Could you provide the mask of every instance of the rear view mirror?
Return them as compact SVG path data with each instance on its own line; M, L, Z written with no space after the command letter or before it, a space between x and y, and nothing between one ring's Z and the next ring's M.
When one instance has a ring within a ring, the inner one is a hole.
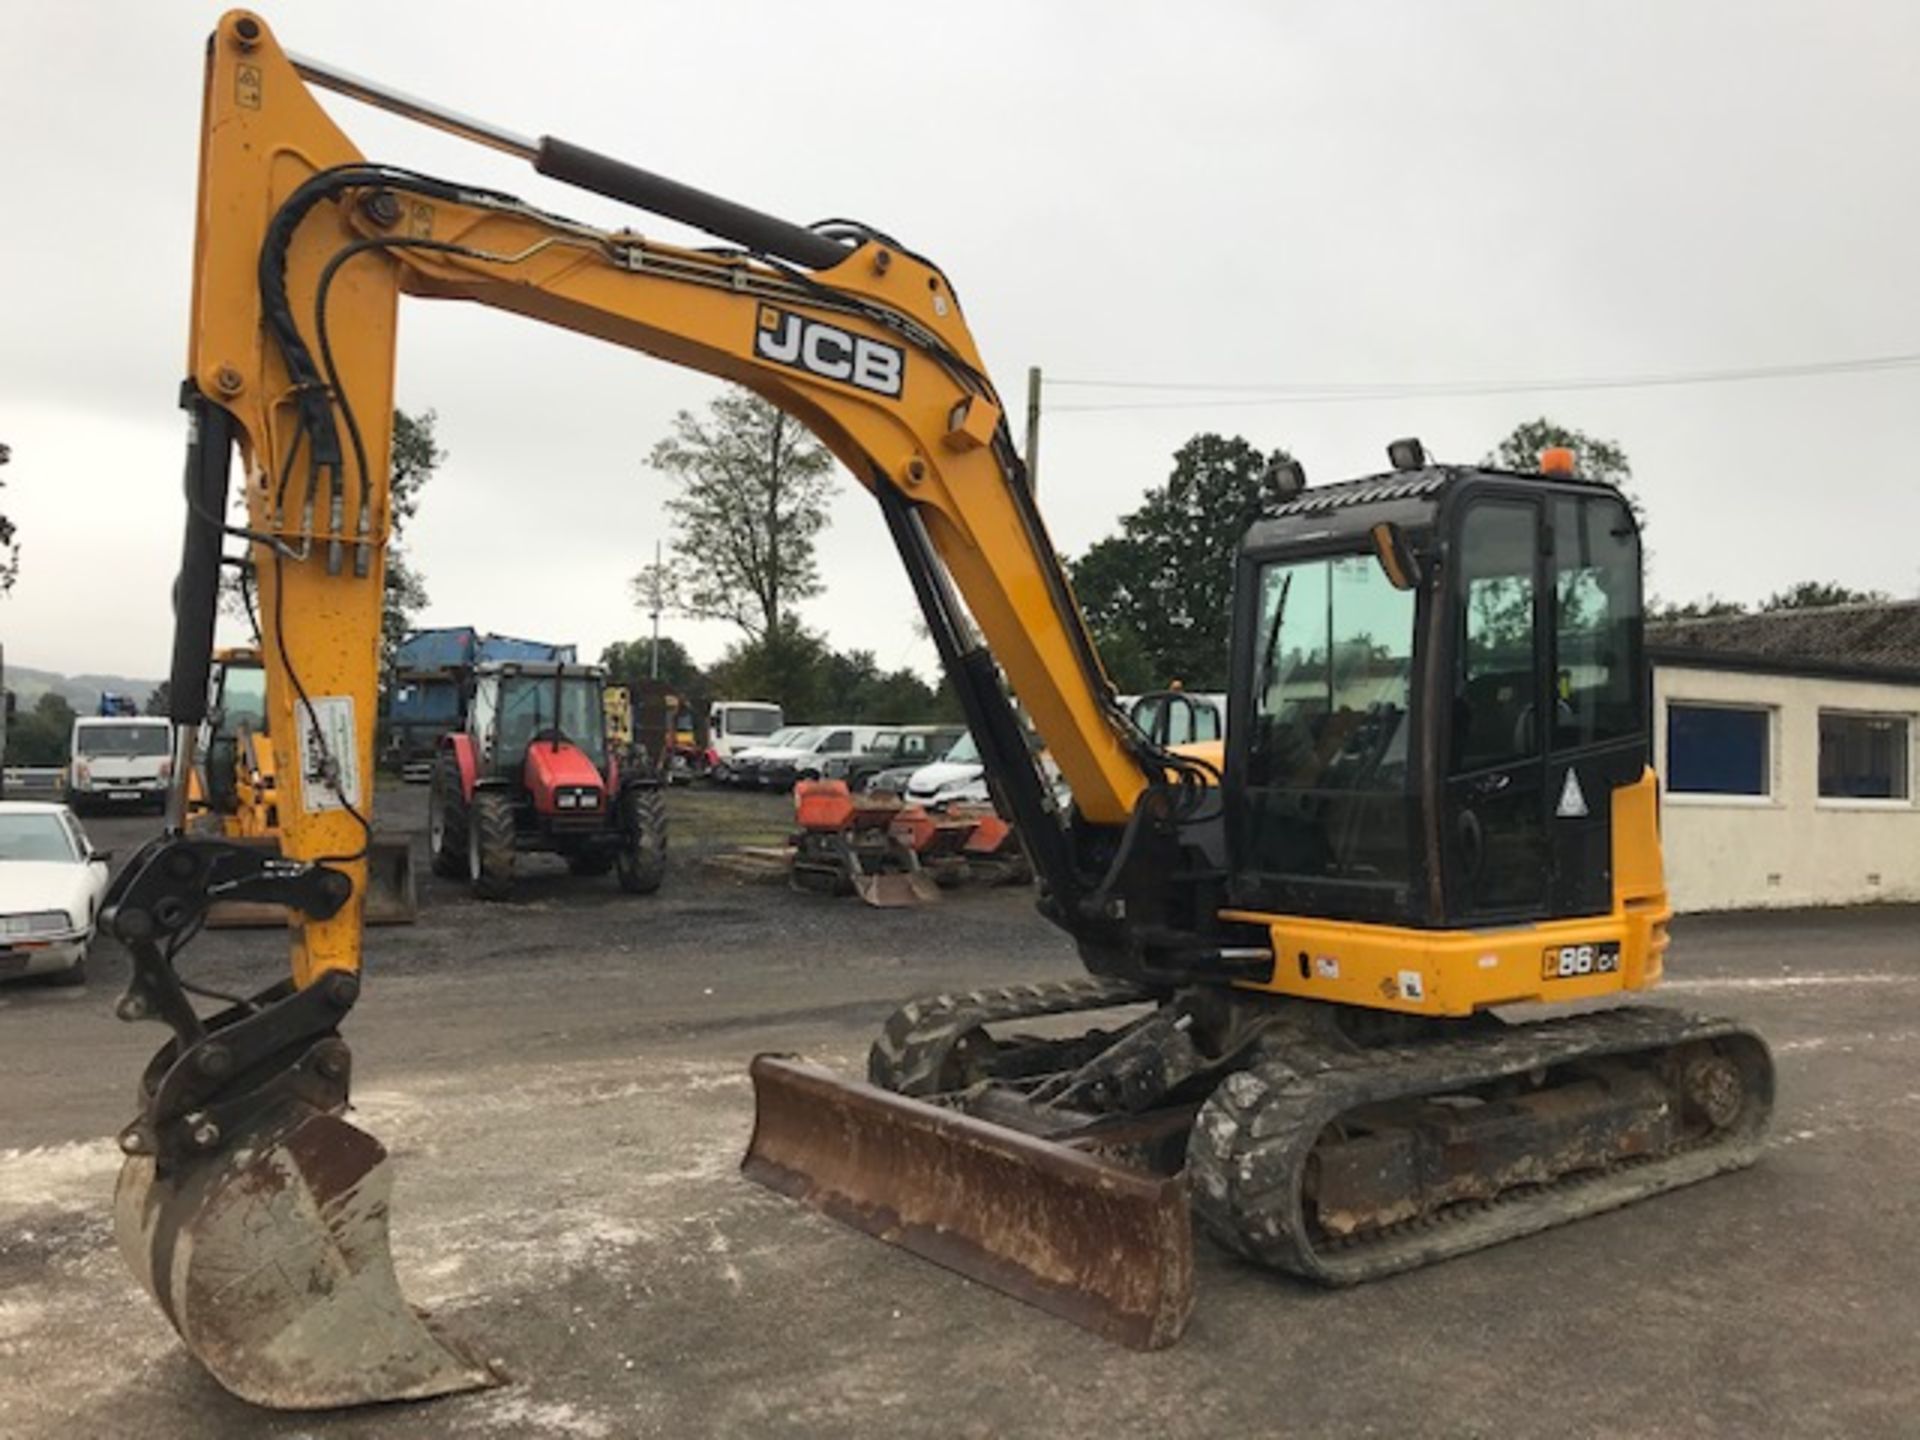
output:
M1420 564L1400 527L1392 522L1380 522L1371 527L1370 533L1377 561L1393 588L1404 591L1416 588L1420 580Z
M95 850L89 854L88 860L93 863L100 863L105 864L110 863L113 857L113 850Z

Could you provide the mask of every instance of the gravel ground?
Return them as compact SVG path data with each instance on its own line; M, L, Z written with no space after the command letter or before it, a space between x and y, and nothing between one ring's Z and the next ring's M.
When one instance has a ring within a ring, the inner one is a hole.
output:
M0 1437L34 1437L864 1435L1911 1435L1920 1424L1920 1200L1920 912L1892 909L1682 921L1666 987L1673 1002L1748 1018L1776 1044L1782 1089L1772 1149L1756 1169L1562 1230L1350 1292L1322 1293L1236 1264L1202 1246L1197 1316L1180 1347L1147 1357L1118 1349L745 1184L735 1172L751 1118L745 1063L758 1050L790 1050L852 1073L885 1012L913 991L1077 972L1069 948L1017 891L957 891L933 912L883 912L714 874L693 858L724 834L778 834L788 813L778 797L674 794L681 855L661 895L640 900L542 863L510 906L483 906L424 874L421 924L372 932L366 992L352 1020L359 1117L397 1156L394 1250L405 1287L512 1377L500 1390L428 1404L317 1416L266 1416L229 1398L185 1359L169 1327L124 1273L108 1233L115 1130L157 1031L110 1018L125 958L103 942L86 991L15 985L0 996ZM261 983L283 960L272 932L215 932L195 945L193 970L214 984ZM124 857L153 822L103 819L91 828ZM420 825L420 791L385 791L389 824Z

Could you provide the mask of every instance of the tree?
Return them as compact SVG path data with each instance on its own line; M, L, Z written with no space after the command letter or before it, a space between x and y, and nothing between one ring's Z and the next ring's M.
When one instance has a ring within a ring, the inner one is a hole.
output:
M750 641L785 636L791 606L823 589L814 556L816 538L827 522L825 502L833 487L831 455L795 420L749 391L730 391L713 400L706 420L684 410L676 415L672 434L654 446L648 463L677 481L680 489L666 504L675 522L673 606L690 617L722 619L741 627ZM636 576L636 593L652 596L652 576ZM794 642L776 638L772 652L786 653Z
M1532 472L1538 469L1540 452L1550 448L1566 448L1573 451L1576 475L1626 488L1632 480L1632 470L1626 454L1618 444L1563 425L1544 416L1518 425L1486 458L1485 464L1513 471Z
M709 671L714 695L772 701L780 704L790 718L821 714L824 702L823 669L830 652L825 640L789 618L774 632L736 642Z
M830 654L825 661L819 683L822 719L912 724L960 719L958 700L943 686L937 689L908 667L882 672L872 651L854 650Z
M19 560L19 549L16 537L16 527L4 513L0 513L0 596L9 592L17 579ZM0 442L0 468L11 462L10 446ZM5 482L0 482L1 489Z
M957 698L947 686L934 687L907 666L884 672L870 650L833 651L823 637L789 620L773 636L739 641L709 670L708 679L713 695L776 701L792 722L882 722L904 724L948 722L962 718Z
M49 690L41 694L31 709L17 715L7 728L4 763L8 765L33 766L63 766L68 760L74 712L68 701L57 692Z
M400 539L407 524L417 513L423 490L447 455L438 447L435 434L436 412L429 408L415 416L397 408L394 413L389 497L391 535L387 551L382 617L382 675L390 673L394 652L413 626L415 615L428 604L428 594Z
M614 642L603 649L599 662L615 683L632 684L652 678L652 641L649 636L634 640ZM659 679L677 690L700 688L705 680L704 674L681 643L667 635L659 638Z
M1644 531L1648 522L1644 507L1632 488L1632 469L1624 449L1618 444L1563 425L1544 416L1518 425L1483 461L1486 465L1514 471L1531 472L1538 470L1540 452L1549 448L1566 448L1573 452L1575 475L1611 484L1621 490L1636 521Z
M1156 688L1177 679L1193 690L1224 690L1228 665L1234 554L1247 527L1282 502L1277 467L1291 459L1283 449L1264 454L1243 438L1202 433L1176 451L1170 478L1120 521L1120 533L1098 542L1070 566L1072 581L1111 675L1124 690Z
M1655 597L1648 606L1647 619L1655 623L1669 621L1705 618L1717 618L1746 614L1747 610L1743 604L1710 593L1700 599L1681 603L1667 602Z
M1839 583L1808 580L1799 582L1767 598L1759 605L1762 612L1819 608L1850 604L1885 603L1892 599L1888 592L1877 590L1856 590Z
M170 708L170 680L162 680L149 694L145 702L144 713L150 716L167 716Z

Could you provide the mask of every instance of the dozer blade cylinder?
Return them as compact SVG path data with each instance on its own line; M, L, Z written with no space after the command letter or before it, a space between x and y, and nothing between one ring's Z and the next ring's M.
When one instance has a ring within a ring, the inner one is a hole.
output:
M751 1064L757 1110L753 1135L742 1169L747 1178L806 1203L841 1221L1130 1347L1155 1350L1173 1344L1183 1332L1193 1304L1192 1236L1184 1181L1123 1169L1075 1149L831 1074L791 1058L761 1054Z
M256 1141L241 1139L216 1154L175 1164L163 1176L150 1156L133 1156L123 1166L116 1195L116 1231L125 1258L175 1326L190 1353L230 1392L254 1404L282 1410L311 1410L443 1395L496 1384L496 1376L435 1333L406 1303L394 1275L387 1229L392 1177L385 1150L374 1138L333 1115L310 1112L290 1125Z

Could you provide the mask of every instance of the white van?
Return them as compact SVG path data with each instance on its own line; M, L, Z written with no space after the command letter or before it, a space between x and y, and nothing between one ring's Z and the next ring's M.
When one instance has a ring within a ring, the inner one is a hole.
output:
M73 726L67 782L67 802L77 811L112 805L150 805L163 809L172 773L172 725L164 717L77 717Z
M756 701L716 701L711 704L709 714L709 740L712 762L717 765L748 747L765 743L786 724L779 704Z

